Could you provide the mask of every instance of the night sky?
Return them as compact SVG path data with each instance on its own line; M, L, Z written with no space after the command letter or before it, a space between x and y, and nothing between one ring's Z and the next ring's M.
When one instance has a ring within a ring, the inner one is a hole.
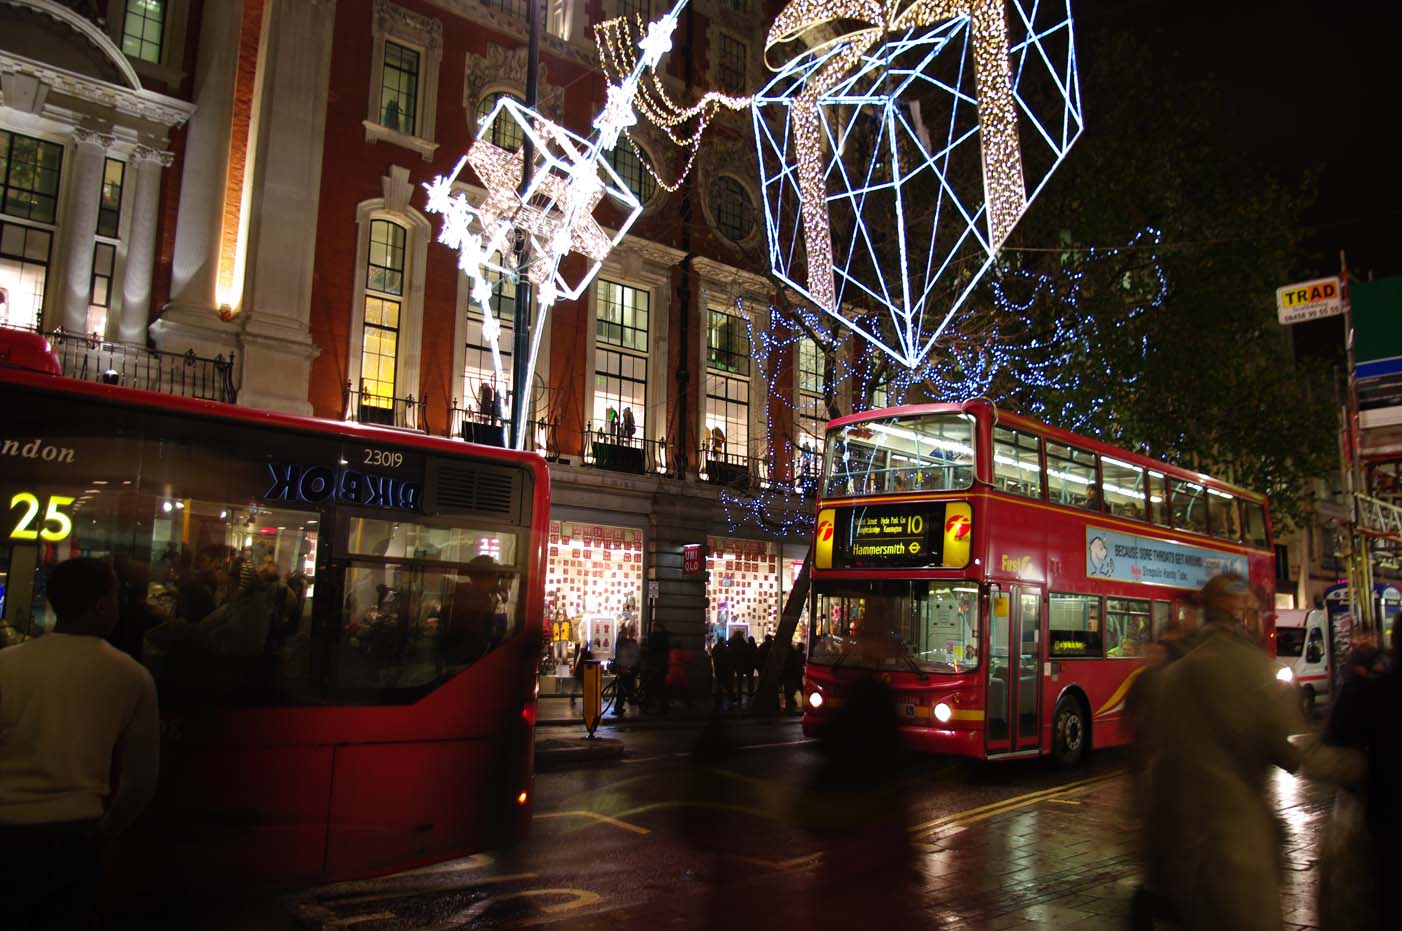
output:
M1402 3L1352 0L1326 2L1231 0L1174 3L1163 0L1071 0L1078 25L1078 51L1083 60L1095 53L1095 37L1102 30L1134 30L1159 54L1180 56L1185 66L1214 77L1235 123L1222 141L1224 153L1240 152L1289 185L1311 173L1319 196L1307 214L1310 254L1300 256L1299 279L1338 273L1338 250L1346 250L1350 272L1358 277L1402 274L1402 155L1395 144L1402 107ZM1156 108L1172 106L1172 88L1144 105ZM1087 122L1095 120L1095 100L1086 99Z

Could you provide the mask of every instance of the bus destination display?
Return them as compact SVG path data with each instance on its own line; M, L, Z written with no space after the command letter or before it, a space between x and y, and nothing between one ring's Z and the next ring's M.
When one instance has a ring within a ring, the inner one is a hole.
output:
M818 568L836 565L854 568L883 567L962 567L968 564L972 531L972 511L968 502L934 502L914 505L861 506L834 510L825 508L819 519ZM825 545L824 532L835 546Z
M906 557L927 558L929 551L926 523L927 519L925 513L870 513L870 509L865 509L866 513L858 512L854 517L851 527L852 535L849 550L852 556L859 558Z

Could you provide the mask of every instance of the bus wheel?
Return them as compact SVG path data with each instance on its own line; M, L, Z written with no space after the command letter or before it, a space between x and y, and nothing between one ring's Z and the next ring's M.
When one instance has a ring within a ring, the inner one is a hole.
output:
M1085 754L1088 736L1086 716L1082 704L1072 696L1065 696L1058 701L1055 709L1053 723L1053 743L1052 754L1060 766L1071 767L1079 763Z

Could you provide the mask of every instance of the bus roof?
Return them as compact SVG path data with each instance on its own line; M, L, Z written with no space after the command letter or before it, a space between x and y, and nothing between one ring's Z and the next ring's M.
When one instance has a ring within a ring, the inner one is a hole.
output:
M132 388L94 383L56 375L0 366L0 384L8 384L36 390L54 392L104 403L112 403L204 418L227 420L260 426L348 437L368 445L379 442L460 455L471 453L525 464L541 475L547 470L540 454L471 443L466 441L437 437L416 431L289 414Z
M1109 444L1095 438L1056 427L1023 415L1001 410L994 403L984 400L971 400L963 402L954 402L908 405L866 411L843 416L829 421L827 430L867 421L932 414L961 413L993 418L996 423L1029 429L1057 442L1083 447L1091 451L1123 459L1129 463L1181 477L1265 504L1265 495L1197 471L1170 464L1139 453Z

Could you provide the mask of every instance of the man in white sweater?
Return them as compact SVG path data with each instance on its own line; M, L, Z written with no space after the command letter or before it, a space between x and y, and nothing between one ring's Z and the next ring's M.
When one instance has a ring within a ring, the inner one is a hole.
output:
M108 561L77 557L55 567L49 574L46 592L58 619L53 632L0 651L0 849L11 851L26 868L0 871L0 926L15 918L25 928L81 926L91 920L104 846L136 819L154 794L159 752L159 725L155 684L144 667L105 641L117 620L117 579Z

